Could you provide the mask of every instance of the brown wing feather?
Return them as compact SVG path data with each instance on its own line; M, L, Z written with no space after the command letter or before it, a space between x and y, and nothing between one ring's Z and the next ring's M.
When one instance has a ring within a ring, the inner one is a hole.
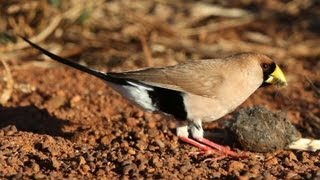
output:
M219 66L221 65L220 61L214 60L202 60L200 61L187 63L169 67L163 68L153 68L136 71L122 73L110 74L115 77L132 79L140 81L155 86L185 92L191 93L202 96L209 97L215 97L215 90L218 84L222 83L224 79L222 75L224 73L219 73L221 68Z

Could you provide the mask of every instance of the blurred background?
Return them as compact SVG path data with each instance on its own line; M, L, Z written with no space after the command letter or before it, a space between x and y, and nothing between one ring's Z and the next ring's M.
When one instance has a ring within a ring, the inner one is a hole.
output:
M128 69L138 67L170 65L192 59L221 57L240 52L257 52L266 54L278 60L285 66L297 60L306 60L305 65L318 70L320 65L318 59L320 52L319 42L320 20L320 2L315 0L295 0L291 1L269 0L264 1L256 0L227 1L211 0L197 1L167 0L119 0L111 1L98 0L94 1L78 0L63 1L59 0L12 0L10 1L2 1L0 7L0 48L1 58L14 64L22 60L34 60L38 52L33 50L15 35L21 35L30 38L33 42L38 43L50 50L64 57L69 57L91 65L101 65L107 68L121 67Z
M266 155L266 159L261 160L254 152L249 159L230 159L213 162L204 162L204 157L193 158L189 153L198 150L178 141L175 132L175 125L165 117L145 112L127 102L102 82L95 78L56 63L50 60L21 40L17 35L24 36L50 51L88 66L105 71L118 71L133 70L138 68L167 66L192 60L207 58L218 58L241 52L253 52L266 54L275 60L285 72L289 85L285 89L269 88L261 88L248 99L240 108L257 105L264 106L273 111L280 110L287 114L288 119L297 127L304 137L320 138L320 0L201 0L93 0L0 0L0 63L0 113L0 177L20 179L24 176L35 179L50 176L58 179L75 177L79 179L105 176L110 179L124 175L154 179L168 179L227 178L243 177L247 179L258 177L262 179L291 179L295 177L299 179L320 177L319 164L319 152L308 152L284 151L275 155ZM206 130L214 132L225 132L220 138L224 143L228 134L220 121L204 124ZM235 117L236 112L221 118L228 121ZM235 142L225 143L233 147Z

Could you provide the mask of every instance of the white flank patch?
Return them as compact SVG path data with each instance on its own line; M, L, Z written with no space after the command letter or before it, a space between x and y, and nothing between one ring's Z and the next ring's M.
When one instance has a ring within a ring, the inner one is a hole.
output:
M151 98L149 96L148 91L153 91L153 89L149 87L143 86L143 85L131 82L129 82L127 83L132 85L133 86L127 85L119 85L112 83L107 83L113 88L123 96L129 100L137 104L143 108L150 111L154 111L157 109L153 106Z

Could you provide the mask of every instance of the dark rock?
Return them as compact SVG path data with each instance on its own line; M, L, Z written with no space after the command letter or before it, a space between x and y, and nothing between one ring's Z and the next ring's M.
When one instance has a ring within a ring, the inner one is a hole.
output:
M236 120L231 126L231 130L235 135L235 137L244 149L247 150L257 152L271 152L276 150L283 149L292 142L299 139L301 136L297 130L290 122L283 113L279 112L272 112L262 107L254 107L250 108L241 110L236 118Z

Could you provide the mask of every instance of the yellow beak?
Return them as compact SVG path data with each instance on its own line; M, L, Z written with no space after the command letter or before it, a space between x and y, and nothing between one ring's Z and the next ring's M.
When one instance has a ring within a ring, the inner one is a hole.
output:
M277 64L276 67L273 73L269 75L269 77L265 82L272 84L274 84L280 86L287 86L287 81L283 72Z

